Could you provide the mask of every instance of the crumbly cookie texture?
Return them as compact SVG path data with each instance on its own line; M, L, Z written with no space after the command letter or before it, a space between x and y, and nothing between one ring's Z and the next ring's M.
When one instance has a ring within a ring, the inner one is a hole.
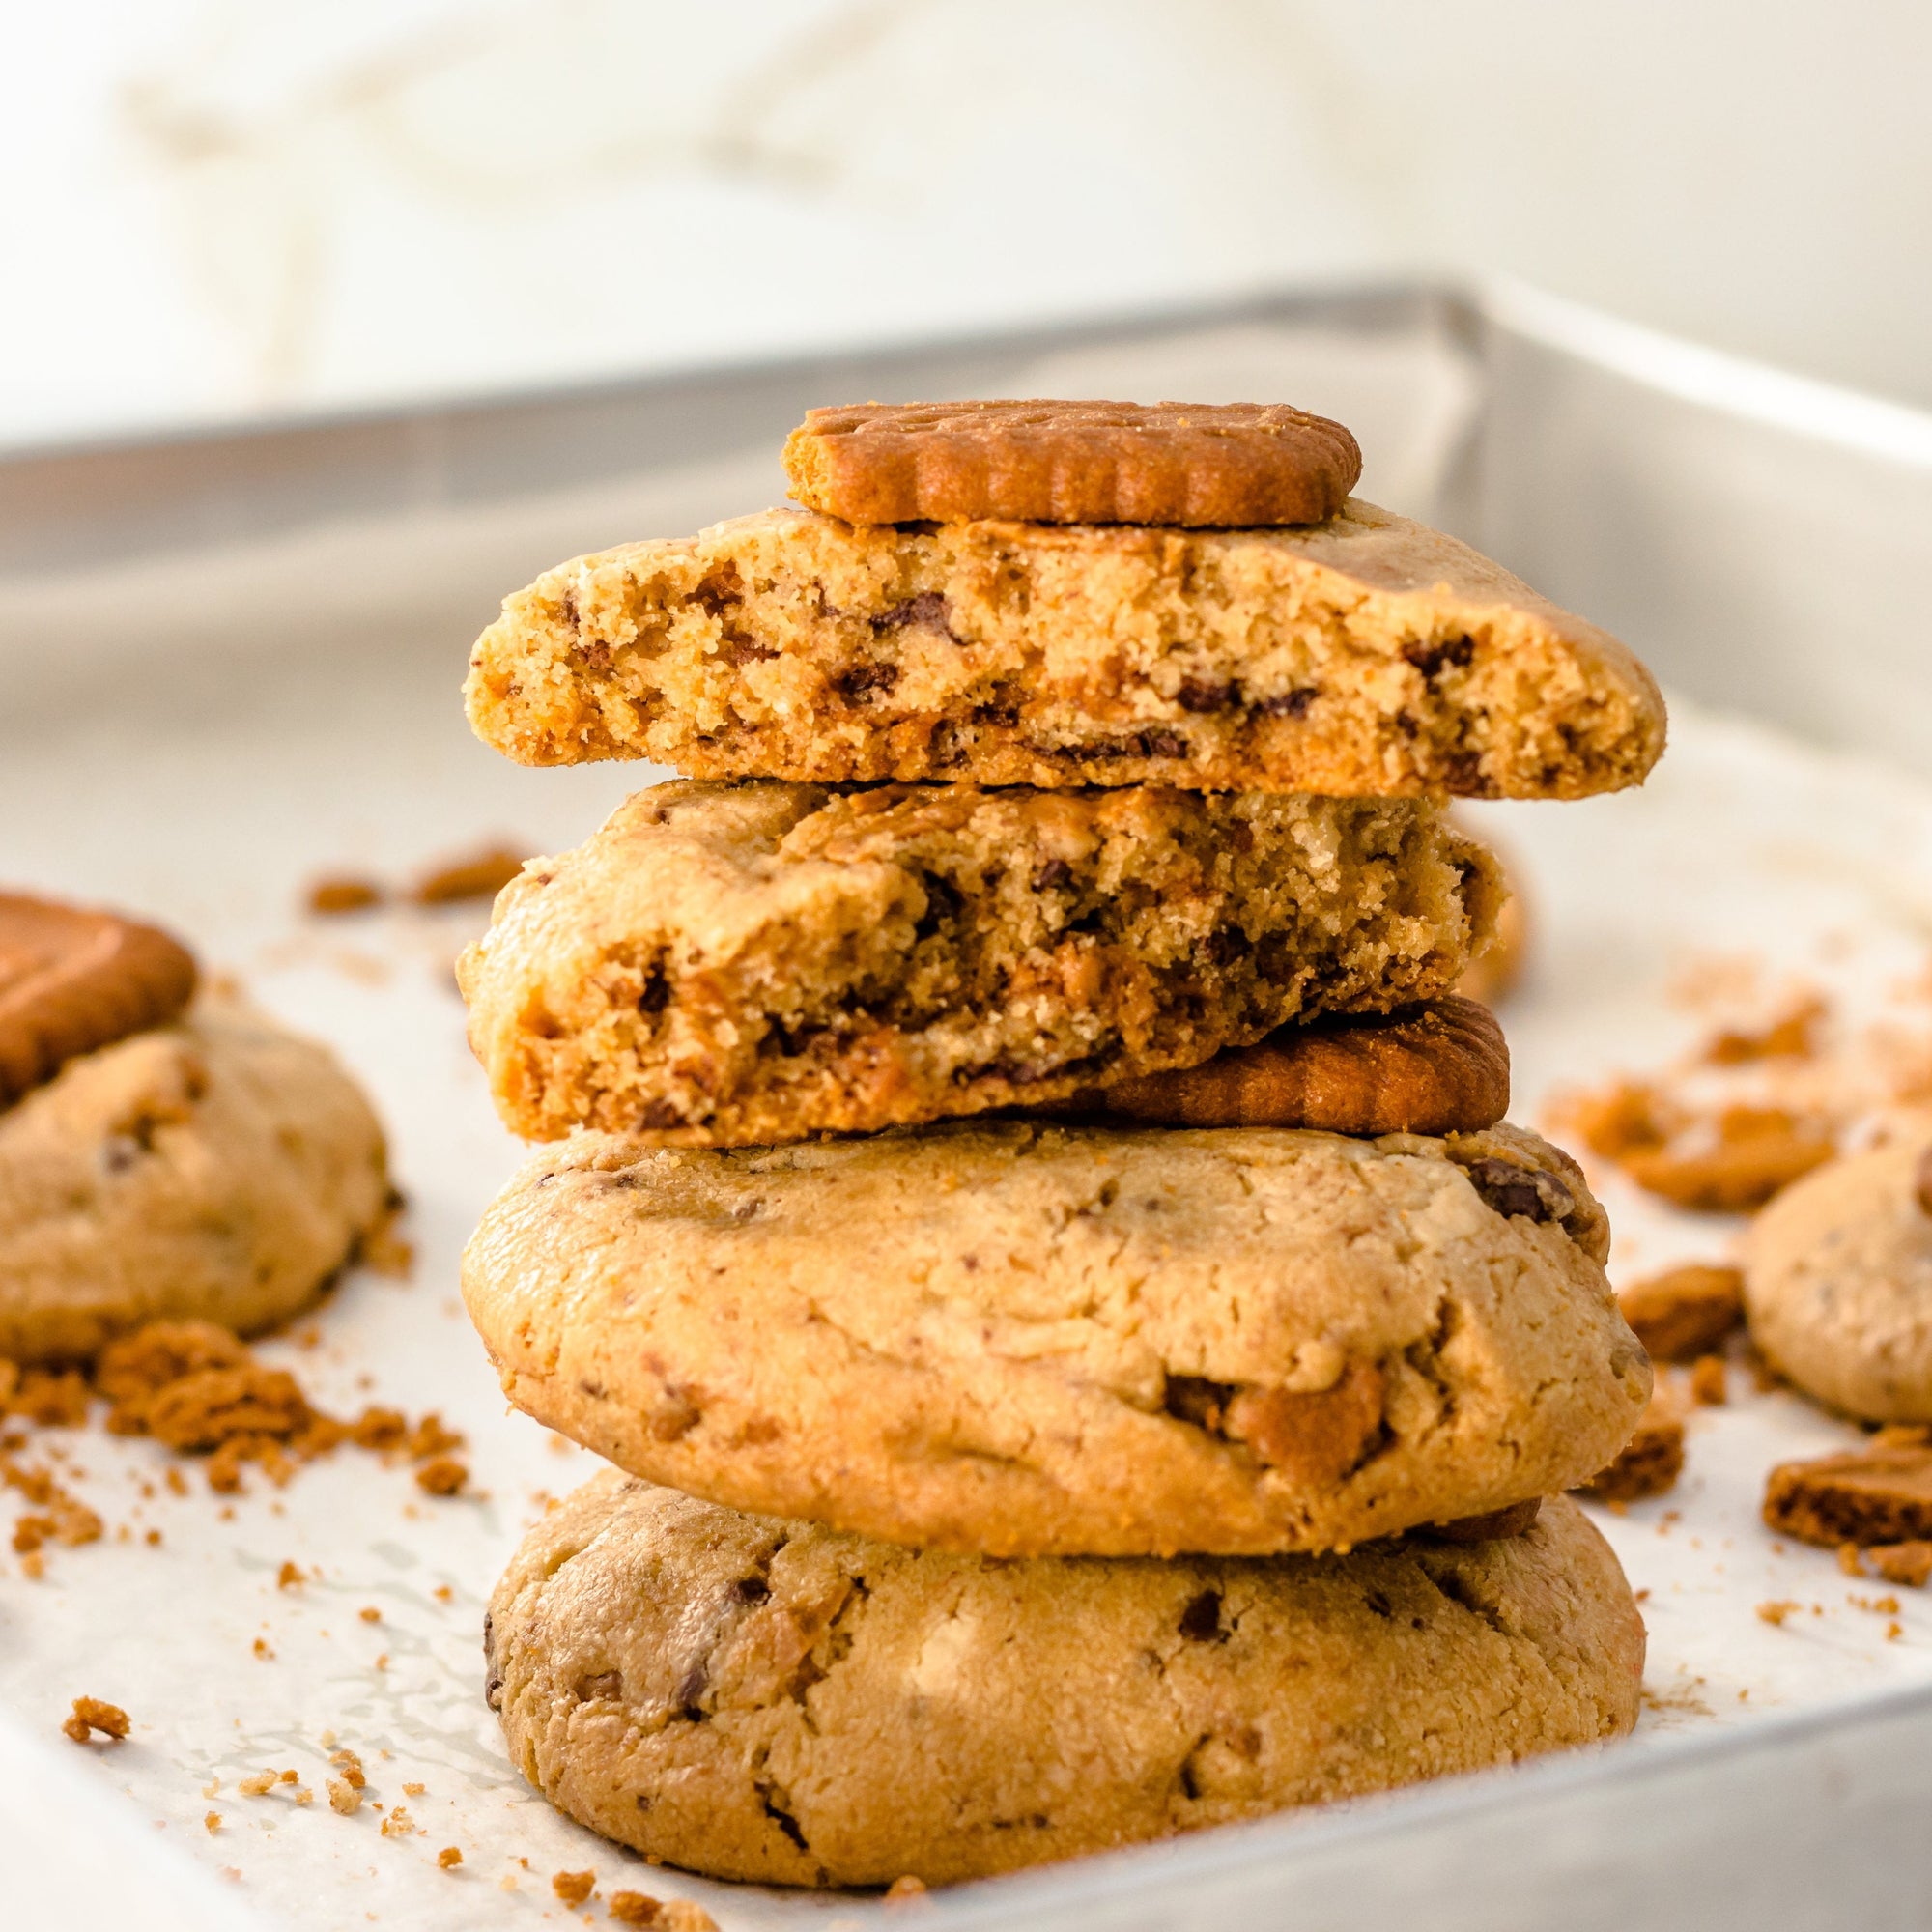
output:
M811 1886L949 1883L1592 1743L1630 1731L1635 1718L1646 1637L1617 1559L1574 1503L1552 1500L1524 1536L1454 1548L1413 1539L1330 1559L1002 1562L887 1546L793 1521L740 1515L607 1471L537 1523L495 1590L486 1626L489 1692L522 1774L571 1817L655 1859L726 1879Z
M554 1139L581 1126L651 1133L673 1145L754 1145L1054 1100L1084 1087L1207 1059L1305 1014L1394 1008L1447 991L1492 924L1500 889L1487 852L1448 827L1431 803L1147 789L1061 791L892 786L847 793L767 781L729 785L673 781L637 794L576 852L530 862L498 899L493 930L458 963L475 1047L505 1122L529 1139Z
M1932 1204L1920 1199L1921 1163L1932 1157L1932 1129L1905 1134L1868 1152L1831 1161L1781 1191L1753 1220L1744 1240L1743 1297L1751 1338L1768 1360L1801 1388L1838 1410L1874 1422L1932 1422Z
M1319 523L1342 508L1361 472L1361 451L1343 425L1284 405L1203 405L1036 400L847 406L812 410L784 444L783 461L794 497L808 508L862 525L1001 518L1053 523L1248 526Z
M56 1077L0 1114L0 1355L27 1361L90 1357L104 1342L156 1319L204 1320L248 1334L286 1319L311 1299L389 1210L383 1132L360 1090L327 1050L235 1004L206 999L180 1023L145 1032L69 1062Z
M644 542L561 565L512 598L473 650L466 694L472 724L485 741L527 765L646 756L703 779L761 775L810 781L955 780L997 785L1169 784L1205 789L1573 798L1639 782L1663 749L1664 708L1652 679L1626 648L1449 537L1352 499L1339 515L1307 529L1198 530L984 522L906 527L857 526L809 512L771 511L714 526L694 539Z
M467 1303L513 1404L632 1472L731 1506L809 1519L887 1540L996 1554L1261 1553L1343 1548L1413 1526L1476 1516L1585 1482L1614 1457L1644 1408L1652 1376L1603 1275L1607 1225L1573 1162L1514 1127L1440 1140L1396 1135L1376 1142L1294 1131L1072 1128L997 1120L759 1151L661 1151L616 1136L582 1135L528 1164L485 1215L463 1264Z

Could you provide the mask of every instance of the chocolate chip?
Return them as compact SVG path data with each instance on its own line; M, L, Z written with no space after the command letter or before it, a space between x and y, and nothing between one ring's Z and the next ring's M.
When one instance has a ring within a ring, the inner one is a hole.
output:
M1164 1383L1163 1405L1169 1415L1218 1435L1227 1403L1236 1391L1234 1385L1193 1376L1169 1376Z
M645 1415L646 1428L653 1440L665 1443L677 1442L702 1420L702 1409L682 1391L668 1390Z
M943 593L928 591L921 593L891 608L870 619L871 628L877 633L911 627L923 627L943 630L951 637L949 601Z
M1283 694L1278 694L1256 701L1253 708L1264 715L1274 717L1301 718L1320 694L1315 688L1298 688Z
M663 1010L669 1001L669 986L662 967L654 965L646 979L637 1003L639 1011L653 1015Z
M1202 954L1211 963L1218 966L1225 966L1252 952L1252 943L1245 932L1236 925L1217 928L1204 939L1201 946Z
M1189 753L1188 742L1179 734L1164 730L1154 730L1142 734L1143 756L1179 759L1187 757Z
M770 1588L767 1578L758 1575L753 1575L736 1580L731 1587L731 1594L734 1601L748 1605L759 1604L767 1600L770 1594Z
M1485 1203L1500 1215L1529 1219L1534 1222L1561 1221L1574 1212L1577 1205L1571 1189L1555 1175L1499 1158L1488 1157L1469 1163L1463 1171Z
M694 1720L700 1720L707 1715L701 1708L700 1701L709 1687L708 1671L705 1661L699 1661L689 1669L677 1688L675 1695L679 1715Z
M831 681L835 689L849 702L858 702L874 691L890 693L898 681L899 669L895 665L880 663L859 663L835 675Z
M1217 1591L1206 1590L1192 1598L1182 1610L1179 1623L1179 1634L1187 1640L1197 1642L1225 1642L1228 1634L1221 1627L1222 1595Z
M652 1100L639 1109L637 1119L637 1125L639 1130L662 1130L673 1128L686 1124L685 1115L676 1105L668 1099L660 1097Z
M1238 686L1233 681L1219 681L1190 677L1182 681L1177 693L1177 700L1183 709L1191 713L1209 713L1225 709L1238 701Z
M1033 888L1037 891L1049 891L1064 887L1072 880L1072 867L1064 859L1052 858L1042 863L1035 871L1032 881Z
M956 922L965 902L962 894L941 874L929 871L921 874L921 884L926 898L926 907L914 927L915 940L921 940L934 936L946 925Z
M710 615L721 620L736 609L742 599L743 584L735 564L727 562L718 573L702 581L692 594L691 601Z
M1403 656L1429 680L1435 678L1445 665L1463 668L1471 662L1475 649L1475 640L1467 635L1432 643L1418 640L1405 646Z

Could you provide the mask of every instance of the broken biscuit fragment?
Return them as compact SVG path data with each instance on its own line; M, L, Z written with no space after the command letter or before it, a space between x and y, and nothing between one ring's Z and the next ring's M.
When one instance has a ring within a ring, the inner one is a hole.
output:
M1618 1291L1618 1301L1625 1319L1655 1361L1686 1362L1718 1350L1744 1317L1742 1270L1728 1266L1693 1264L1670 1268Z
M116 1705L89 1696L73 1699L71 1716L61 1724L64 1734L76 1743L87 1744L96 1733L111 1742L123 1742L129 1734L130 1722L127 1713Z
M1874 1444L1865 1448L1778 1465L1770 1472L1763 1507L1764 1520L1775 1531L1826 1547L1893 1545L1932 1541L1932 1446L1902 1444Z
M1602 1502L1627 1502L1665 1493L1674 1486L1684 1464L1684 1426L1666 1392L1655 1392L1628 1442L1609 1464L1580 1488L1578 1492Z

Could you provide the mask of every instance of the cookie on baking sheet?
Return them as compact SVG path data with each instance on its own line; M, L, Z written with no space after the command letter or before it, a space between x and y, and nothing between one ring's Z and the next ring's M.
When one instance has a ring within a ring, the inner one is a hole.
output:
M783 460L793 497L808 508L857 524L999 519L1051 523L1246 526L1319 523L1342 508L1362 469L1354 437L1339 423L1283 405L1202 405L1036 400L854 406L814 409L785 441Z
M660 1861L723 1878L810 1886L949 1883L1593 1743L1633 1728L1645 1648L1644 1627L1614 1554L1574 1503L1554 1499L1522 1537L1456 1547L1412 1539L1336 1558L998 1561L898 1548L793 1521L736 1514L607 1471L537 1522L495 1590L486 1626L489 1692L520 1771L577 1821Z
M1394 1014L1339 1016L1283 1028L1252 1046L1228 1049L1200 1065L1127 1078L1103 1089L1084 1090L1053 1112L1195 1127L1256 1126L1305 1128L1356 1136L1470 1132L1494 1125L1509 1110L1510 1065L1506 1041L1492 1013L1471 999L1452 995Z
M1573 1162L1535 1136L1510 1126L1441 1141L1403 1135L1376 1141L1264 1129L1076 1128L1006 1119L759 1151L667 1151L616 1136L582 1135L530 1162L486 1213L464 1258L464 1294L512 1403L634 1473L730 1506L813 1520L892 1541L1000 1554L1259 1553L1341 1548L1416 1525L1477 1516L1586 1481L1613 1458L1642 1412L1652 1376L1603 1274L1607 1225Z
M194 957L169 934L112 913L21 895L0 893L0 1109L55 1073L66 1061L176 1017L187 1006L197 982Z
M1198 1062L1306 1013L1386 1009L1447 991L1490 928L1497 894L1484 848L1449 831L1432 803L1134 789L1068 792L892 786L857 793L756 781L735 786L676 781L638 793L577 851L531 862L498 898L493 930L458 963L473 1041L505 1123L530 1139L553 1139L580 1126L650 1133L672 1145L755 1145L1051 1101L1096 1083Z
M990 785L1165 785L1341 795L1581 796L1638 783L1663 749L1664 706L1650 676L1625 647L1450 537L1354 500L1312 528L1208 530L998 523L864 527L807 512L772 511L719 525L692 539L648 541L562 564L512 598L473 649L466 693L470 722L483 740L527 765L646 756L701 779L765 776L808 781L962 781Z
M0 1355L27 1361L87 1357L113 1337L156 1319L203 1319L249 1333L276 1323L307 1303L389 1209L383 1133L360 1090L327 1050L231 1002L205 999L184 1018L78 1056L0 1115Z
M1762 1353L1796 1385L1832 1406L1867 1420L1932 1422L1932 1191L1924 1183L1932 1137L1923 1131L1903 1135L1872 1151L1829 1162L1782 1190L1753 1220L1744 1241L1743 1295L1749 1333Z

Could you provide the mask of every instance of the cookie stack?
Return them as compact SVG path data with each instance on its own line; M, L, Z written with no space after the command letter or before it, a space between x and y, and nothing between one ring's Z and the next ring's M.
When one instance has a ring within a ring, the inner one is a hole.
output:
M471 658L469 713L482 737L526 764L648 756L695 775L640 792L577 851L528 864L460 967L473 1041L505 1122L547 1146L489 1211L466 1257L465 1294L514 1404L615 1463L533 1531L493 1599L490 1692L523 1771L571 1815L657 1859L724 1877L822 1885L954 1880L1599 1739L1634 1721L1643 1629L1612 1554L1562 1493L1610 1462L1645 1406L1651 1374L1607 1288L1605 1217L1566 1155L1506 1123L1507 1054L1492 1017L1452 990L1498 911L1494 864L1442 815L1447 795L1575 797L1639 781L1662 748L1662 701L1628 651L1449 538L1349 497L1360 458L1346 429L1294 411L1025 403L815 411L785 451L803 504L565 564L511 599Z

